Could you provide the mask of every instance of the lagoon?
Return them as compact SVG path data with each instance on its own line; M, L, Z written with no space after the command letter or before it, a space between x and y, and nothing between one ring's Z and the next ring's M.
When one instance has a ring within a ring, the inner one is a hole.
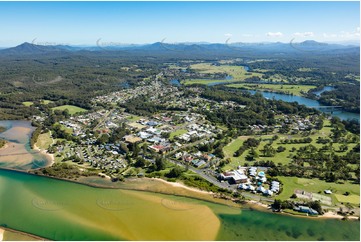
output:
M31 135L35 128L31 126L31 122L27 121L18 121L8 120L6 121L0 121L0 126L4 127L6 130L0 133L0 138L4 139L8 142L5 147L1 149L0 156L0 168L11 168L21 170L26 170L39 168L48 166L51 162L51 158L43 154L30 148L30 141Z

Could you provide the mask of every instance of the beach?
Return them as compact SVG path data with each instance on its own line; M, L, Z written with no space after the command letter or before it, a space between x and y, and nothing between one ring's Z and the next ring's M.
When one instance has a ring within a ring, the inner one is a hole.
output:
M151 179L155 180L165 183L174 187L176 187L183 188L187 190L192 191L199 193L208 194L214 194L214 193L206 191L201 190L196 188L190 187L187 186L181 183L177 182L169 182L159 178L153 178Z
M51 166L55 163L55 159L54 154L51 154L46 151L48 150L41 149L34 144L33 149L34 150L39 151L39 152L47 157L50 163L46 166Z
M3 235L5 231L6 230L4 230L0 228L0 241L3 241Z

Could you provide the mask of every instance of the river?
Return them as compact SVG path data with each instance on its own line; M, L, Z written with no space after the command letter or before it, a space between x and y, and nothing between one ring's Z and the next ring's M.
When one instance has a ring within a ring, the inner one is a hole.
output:
M11 121L7 120L5 121L0 121L0 126L1 126L7 129L4 132L0 133L0 138L7 140L8 142L5 148L2 148L0 155L0 168L11 168L21 170L25 170L34 169L47 166L51 163L51 158L43 154L38 151L31 149L30 144L31 133L36 129L30 125L32 124L27 121Z
M360 121L360 116L359 114L343 111L334 111L331 114L329 110L322 109L323 104L321 104L316 100L314 100L307 98L299 96L283 94L275 93L271 92L267 92L252 90L246 90L252 94L254 94L257 92L261 93L265 98L272 99L281 100L287 102L296 102L301 105L306 105L304 106L315 108L333 116L339 117L341 120L354 119ZM319 91L323 93L324 90Z
M195 199L149 192L97 188L71 182L33 175L19 172L0 169L0 225L6 227L23 231L54 240L358 240L360 236L359 221L344 221L332 219L314 219L289 216L274 213L245 209L239 209ZM6 127L10 129L18 125L17 121L5 121ZM22 126L28 127L29 123L21 123ZM6 130L1 136L6 136ZM29 140L30 135L25 133Z

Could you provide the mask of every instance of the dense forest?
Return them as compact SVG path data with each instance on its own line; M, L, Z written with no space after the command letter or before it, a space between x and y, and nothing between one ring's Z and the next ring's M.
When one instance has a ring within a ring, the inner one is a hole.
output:
M91 108L89 100L94 96L101 95L127 87L135 86L145 79L152 77L166 69L168 63L177 63L181 65L190 61L203 61L212 62L222 59L236 60L233 65L248 65L251 70L264 69L265 77L277 74L284 76L292 83L323 85L337 85L338 89L332 92L323 94L320 101L326 104L336 98L338 105L351 107L350 111L358 112L360 107L355 107L355 103L359 100L359 85L352 77L359 76L359 48L336 45L319 45L319 43L307 42L302 45L292 46L280 43L265 45L239 45L231 46L223 44L195 45L171 45L163 43L157 43L141 47L111 50L96 48L92 51L63 46L39 46L26 43L11 49L0 50L0 119L25 119L40 112L34 106L26 107L21 103L25 101L38 102L43 99L53 101L53 106L66 105L74 105L87 109ZM243 116L239 114L234 117L248 119L247 116L255 114L260 123L266 122L265 118L258 117L258 111L251 108ZM283 109L287 112L298 112L293 104L275 103L279 109ZM248 105L254 100L237 100ZM351 95L345 95L345 91L351 91ZM267 61L259 61L260 57ZM300 70L307 67L308 71ZM296 77L304 80L295 80ZM225 119L219 116L218 120ZM245 121L244 125L251 122Z

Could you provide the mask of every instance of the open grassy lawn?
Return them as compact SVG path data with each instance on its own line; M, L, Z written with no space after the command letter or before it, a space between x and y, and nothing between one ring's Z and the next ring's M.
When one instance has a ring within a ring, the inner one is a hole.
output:
M42 100L41 103L46 105L53 102L54 101L48 100Z
M45 133L41 134L40 134L37 140L36 145L38 147L41 149L48 149L50 145L51 145L53 141L51 137L50 132Z
M356 195L348 195L348 196L340 194L335 194L336 199L340 202L347 203L355 204L359 204L360 202L360 196Z
M294 148L298 149L305 146L310 145L314 145L318 149L325 145L317 143L317 137L328 137L331 133L330 121L325 119L323 129L309 136L312 140L311 144L306 143L300 144L293 143L283 144L282 145L281 140L292 139L299 139L304 138L299 134L293 135L289 135L277 134L279 137L279 139L273 142L272 147L276 150L279 146L283 146L286 150L282 152L276 152L275 157L264 157L262 151L264 146L270 142L274 134L267 135L245 136L239 137L233 141L223 148L223 150L226 159L230 157L231 162L222 168L225 170L233 169L239 165L243 165L247 163L252 166L253 161L247 161L246 158L249 153L249 150L247 150L239 157L233 157L233 153L243 144L243 141L249 138L261 139L260 145L255 149L259 156L255 161L265 161L269 160L274 162L277 166L278 163L285 165L292 161L292 157L297 152L291 152L291 149ZM333 148L337 155L346 155L347 151L343 152L338 152L339 148L342 145L338 143L333 143ZM350 144L350 147L352 147L357 144Z
M135 122L141 119L141 117L134 115L130 115L132 116L127 117L127 121L128 120L131 122Z
M175 136L179 136L188 132L186 129L179 129L175 131L170 133L170 140L173 140Z
M266 80L274 82L279 82L288 83L287 77L283 75L279 74L276 74L272 75Z
M333 204L346 201L347 198L349 203L351 201L355 204L359 204L360 186L359 184L353 184L346 182L343 184L334 183L330 183L317 179L310 179L293 177L289 177L279 176L278 178L282 181L283 185L283 192L277 196L278 199L285 200L289 198L293 194L295 189L304 190L308 192L318 193L320 190L322 195L325 195L323 192L325 190L330 190L334 193L330 195L326 195L332 198ZM351 194L348 196L341 195L348 191Z
M186 85L193 84L208 84L218 82L222 82L226 81L232 83L230 82L242 81L247 78L254 77L252 76L257 76L261 78L264 75L260 73L248 72L247 72L243 66L232 66L226 65L216 66L212 65L209 63L202 63L198 64L194 64L190 66L190 68L200 73L209 74L222 73L226 73L234 78L230 80L211 80L197 79L187 80L182 83Z
M80 113L88 111L87 110L76 106L70 105L62 105L64 106L60 106L52 108L52 110L60 110L62 111L68 109L69 113L72 115L76 113Z
M243 83L239 84L233 84L227 85L228 87L239 88L243 88L262 91L267 91L282 92L298 96L302 96L302 93L306 93L311 89L316 88L316 86L308 85L292 85L272 84L252 84Z
M23 102L23 105L28 107L34 104L32 103L34 102L29 102L31 101L27 102Z

